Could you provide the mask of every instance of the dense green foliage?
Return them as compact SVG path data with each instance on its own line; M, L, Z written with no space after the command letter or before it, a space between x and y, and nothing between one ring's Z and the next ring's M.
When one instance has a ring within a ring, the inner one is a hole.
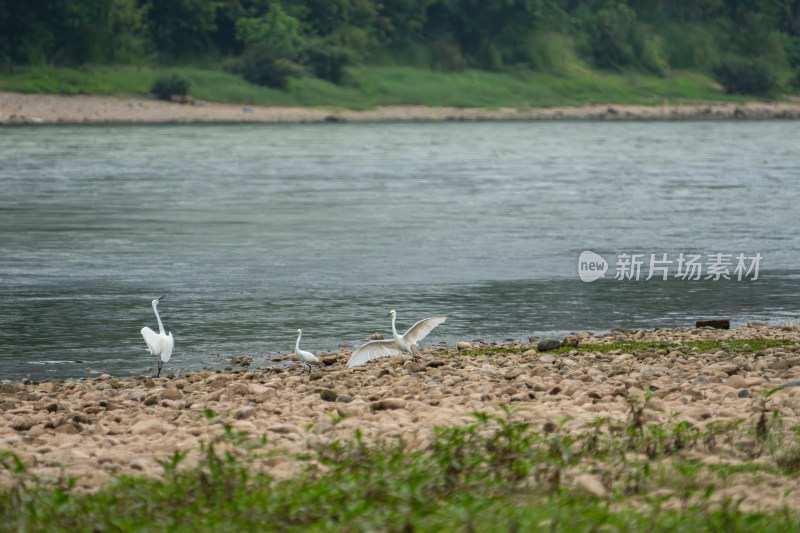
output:
M264 439L254 439L227 426L223 436L204 446L200 465L183 468L184 452L176 452L172 459L161 462L165 472L162 479L124 476L94 494L81 493L70 478L46 481L32 477L15 457L0 455L0 474L6 482L0 495L1 531L503 531L785 531L797 531L800 519L795 512L744 512L738 508L740 501L714 499L715 493L735 483L738 474L760 483L779 483L797 474L798 445L785 439L780 416L764 411L758 419L697 427L685 422L646 424L641 400L631 399L627 421L598 418L580 435L563 430L565 421L539 430L507 410L503 417L476 412L474 424L436 429L436 436L426 450L410 451L401 440L368 442L356 435L354 440L321 446L311 455L293 458L300 462L296 476L277 481L258 467L274 454ZM575 489L572 479L581 472L593 472L609 492L604 498ZM720 462L701 462L689 452L719 455Z
M186 97L190 86L189 80L177 73L171 73L173 74L161 76L155 80L151 88L151 93L160 99L169 100L174 95L178 97Z
M692 69L708 73L725 57L755 59L786 74L800 63L800 0L616 0L506 0L498 3L475 0L203 0L0 0L0 66L8 73L20 66L76 67L87 63L148 65L184 63L223 66L253 82L284 89L292 77L313 76L339 84L346 80L346 66L357 65L403 66L444 71L475 69L494 71L549 71L564 74L587 66L612 70L637 70L665 77L674 69Z
M738 57L730 57L722 60L714 69L715 76L728 93L753 94L767 93L774 88L777 82L775 73L763 59L759 58L754 59Z

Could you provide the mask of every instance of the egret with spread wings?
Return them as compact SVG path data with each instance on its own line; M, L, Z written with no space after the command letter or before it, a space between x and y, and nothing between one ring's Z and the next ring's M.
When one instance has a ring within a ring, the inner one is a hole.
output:
M353 352L347 364L348 367L361 366L373 359L398 355L407 352L416 360L415 353L411 350L417 347L417 343L425 337L437 326L445 321L447 317L432 317L421 320L415 324L402 335L398 334L395 326L396 310L391 310L387 316L392 316L392 326L393 340L376 340L365 343Z
M158 371L157 376L159 378L163 363L168 362L171 356L174 346L174 341L171 331L168 335L165 331L157 309L157 305L164 296L152 300L152 306L156 316L159 328L159 334L148 327L142 327L141 332L151 354L158 357Z

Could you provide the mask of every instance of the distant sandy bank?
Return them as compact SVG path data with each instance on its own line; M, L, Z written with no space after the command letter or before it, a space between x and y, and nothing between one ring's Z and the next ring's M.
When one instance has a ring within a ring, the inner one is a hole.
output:
M138 123L180 123L237 122L283 123L369 121L512 120L665 120L688 119L800 119L800 103L761 103L733 104L729 103L664 106L622 105L592 105L581 107L536 108L523 110L508 108L489 109L417 106L383 106L364 111L310 107L281 107L232 105L198 101L193 104L184 104L140 98L122 98L83 95L69 96L0 92L0 125L25 124Z

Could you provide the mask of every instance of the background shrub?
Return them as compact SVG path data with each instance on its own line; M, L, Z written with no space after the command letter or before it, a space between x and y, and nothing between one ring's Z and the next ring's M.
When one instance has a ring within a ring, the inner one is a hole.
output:
M180 74L172 73L171 75L158 77L151 87L150 92L160 99L165 100L170 100L173 95L183 98L187 95L190 85L189 80Z
M766 93L775 88L777 81L777 76L767 62L759 58L753 59L734 56L730 56L720 61L714 68L714 76L729 94L761 94Z
M261 45L247 47L239 70L244 79L255 84L279 89L283 89L287 86L290 79L301 75L304 70L301 66L285 58L277 56L269 47Z

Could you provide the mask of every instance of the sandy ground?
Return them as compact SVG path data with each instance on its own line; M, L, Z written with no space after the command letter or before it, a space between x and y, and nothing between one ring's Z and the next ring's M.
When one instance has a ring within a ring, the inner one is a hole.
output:
M365 111L300 107L277 107L230 105L206 102L184 104L147 99L94 96L65 96L0 92L0 124L107 123L185 123L208 122L258 122L273 123L369 121L496 120L550 120L605 119L616 120L733 119L800 119L800 102L784 103L712 104L665 106L617 105L592 105L583 107L537 108L522 110L506 108L494 109L412 106L384 106Z
M201 372L163 377L117 378L105 375L79 382L0 383L0 450L16 453L32 472L46 481L69 475L78 476L79 488L92 491L124 473L159 476L164 471L158 463L180 449L189 451L187 464L200 460L199 446L224 432L220 421L256 436L266 435L270 457L262 466L278 477L291 475L297 467L293 454L312 452L318 445L351 438L358 427L366 439L402 437L411 448L424 449L433 440L433 427L474 422L473 411L500 413L500 405L517 406L520 417L538 429L567 420L560 431L577 435L593 431L591 425L599 416L625 423L630 413L629 397L638 398L646 407L642 413L648 424L685 421L698 428L744 420L752 428L763 411L780 414L788 438L796 440L789 428L800 423L800 327L788 324L778 328L741 328L729 331L704 329L614 331L607 334L579 333L577 343L598 344L626 341L683 343L690 340L771 338L796 341L785 348L738 352L713 349L705 353L689 348L628 353L573 352L557 356L535 350L537 345L515 340L492 355L469 355L467 342L449 348L426 348L419 363L392 358L376 360L356 369L347 368L348 350L319 355L324 364L305 376L290 356L284 356L284 365L227 372ZM714 497L743 498L741 509L778 510L785 506L800 511L800 479L745 472L730 476ZM738 448L708 452L687 449L686 453L706 465L741 464ZM592 488L603 495L602 476L595 475ZM220 420L210 420L203 414L207 408L219 414ZM9 476L0 470L0 487L9 482ZM760 476L758 491L750 490L756 476ZM581 472L574 472L573 481L587 479ZM765 392L778 388L779 392L766 397ZM653 391L648 401L644 391Z

